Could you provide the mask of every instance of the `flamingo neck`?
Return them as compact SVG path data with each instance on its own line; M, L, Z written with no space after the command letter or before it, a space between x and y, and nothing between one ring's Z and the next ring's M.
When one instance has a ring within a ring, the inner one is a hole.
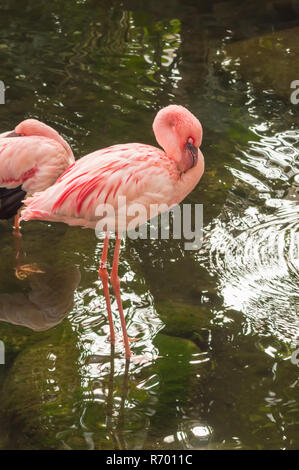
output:
M184 199L194 188L202 177L204 170L204 157L199 149L198 155L198 159L196 165L185 173L182 173L180 179L179 179L177 188L178 202Z
M179 141L176 129L176 121L175 116L166 114L158 114L153 124L153 128L156 139L158 143L164 150L167 156L172 159L177 163L181 160L182 156L183 146Z
M69 157L73 159L73 153L70 146L69 145L59 134L57 131L51 128L49 128L43 135L48 138L52 139L61 144L64 148Z

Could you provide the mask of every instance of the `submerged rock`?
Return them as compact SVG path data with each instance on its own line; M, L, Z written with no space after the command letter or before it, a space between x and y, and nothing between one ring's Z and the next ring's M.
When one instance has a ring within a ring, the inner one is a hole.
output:
M203 329L209 328L212 315L210 309L204 305L193 305L180 302L166 301L159 302L155 305L160 317L165 324L165 327L163 333L174 337L187 338L195 341L201 334Z

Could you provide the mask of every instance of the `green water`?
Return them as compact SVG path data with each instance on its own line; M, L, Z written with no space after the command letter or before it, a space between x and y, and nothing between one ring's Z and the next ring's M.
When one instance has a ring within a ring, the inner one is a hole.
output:
M135 356L146 355L148 362L125 364L122 344L118 339L114 351L111 347L105 302L97 271L103 243L92 231L56 224L32 222L23 225L23 263L36 263L44 272L20 281L14 276L15 252L10 222L0 222L0 338L5 345L5 365L0 365L0 449L299 449L298 342L298 205L299 105L291 104L289 82L298 79L298 53L299 9L295 1L203 1L125 2L88 0L40 2L3 0L0 9L0 78L6 84L6 104L0 106L1 133L27 117L36 117L55 127L69 142L78 158L98 148L121 142L144 142L156 145L150 125L157 110L170 103L184 104L201 120L204 131L202 150L206 163L205 175L185 202L204 204L204 240L200 251L184 251L183 241L126 240L122 247L120 268L121 292L130 336L140 338L132 347ZM119 339L121 331L115 298L111 294L113 313Z

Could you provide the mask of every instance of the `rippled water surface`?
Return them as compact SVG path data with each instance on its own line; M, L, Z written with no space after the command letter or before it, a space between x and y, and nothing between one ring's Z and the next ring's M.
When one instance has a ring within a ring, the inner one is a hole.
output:
M68 140L78 158L93 150L116 143L137 141L156 144L150 125L157 110L171 102L186 105L202 122L204 133L202 149L206 163L205 176L185 202L204 204L204 241L199 251L185 251L183 242L175 240L126 240L122 246L120 270L121 292L130 336L140 338L132 347L135 355L148 359L125 364L116 301L112 295L112 306L118 337L114 350L108 340L109 329L103 291L97 273L103 242L90 230L33 221L23 225L22 263L36 263L43 272L19 281L14 275L15 247L11 232L12 222L0 221L0 338L5 346L5 365L0 365L0 449L299 449L298 377L299 373L298 202L299 170L299 106L290 102L291 89L283 85L297 79L299 11L295 1L279 0L275 2L204 1L124 2L83 0L43 2L25 1L21 10L15 0L1 2L0 29L0 78L6 84L6 104L0 106L2 133L26 117L36 117L52 125Z

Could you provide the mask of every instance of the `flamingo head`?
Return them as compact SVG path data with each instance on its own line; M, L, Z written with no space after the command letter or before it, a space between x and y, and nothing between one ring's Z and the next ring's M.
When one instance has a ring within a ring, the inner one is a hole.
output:
M16 135L25 136L41 136L54 139L59 135L56 130L36 119L26 119L17 125L14 132Z
M202 141L202 127L199 121L192 113L182 106L174 105L170 105L158 111L153 124L153 128L156 139L159 144L164 150L169 157L174 159L180 172L184 173L196 166L198 158L198 150Z
M71 149L67 142L62 138L56 130L40 121L36 119L26 119L17 125L14 131L8 136L16 136L14 137L23 136L21 137L35 136L46 137L44 138L52 139L61 144L64 148L69 158L71 163L75 160Z

